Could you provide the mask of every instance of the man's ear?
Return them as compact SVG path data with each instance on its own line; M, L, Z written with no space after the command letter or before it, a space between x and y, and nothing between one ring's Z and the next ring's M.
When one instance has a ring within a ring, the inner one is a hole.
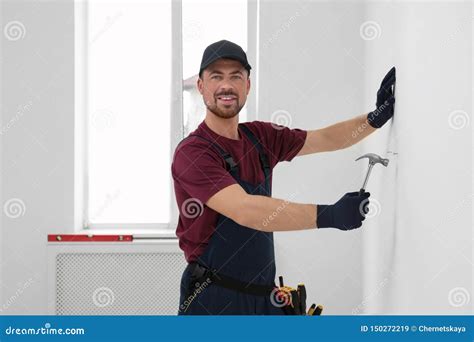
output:
M203 87L203 82L201 78L199 76L197 80L197 86L198 90L202 96L203 93L202 91Z
M251 82L249 76L247 79L247 95L249 94L251 86Z

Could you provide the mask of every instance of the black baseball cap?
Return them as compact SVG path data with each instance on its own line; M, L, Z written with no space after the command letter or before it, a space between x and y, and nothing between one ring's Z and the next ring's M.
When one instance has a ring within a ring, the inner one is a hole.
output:
M249 65L246 54L242 48L238 45L234 43L227 40L221 40L210 45L205 49L203 55L199 72L199 76L201 77L202 71L215 61L222 58L226 58L236 60L240 62L246 70L250 73L251 66Z

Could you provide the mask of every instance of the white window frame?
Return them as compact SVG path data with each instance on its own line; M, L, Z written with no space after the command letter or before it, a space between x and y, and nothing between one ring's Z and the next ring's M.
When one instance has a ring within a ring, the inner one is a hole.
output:
M75 164L74 168L75 196L74 227L76 232L85 231L89 233L103 232L108 233L115 232L123 234L134 234L155 236L164 238L175 237L175 229L177 225L179 213L176 203L172 176L168 177L171 183L170 200L170 223L88 223L88 200L89 196L88 185L88 129L87 96L87 64L88 52L87 19L88 0L80 1L75 0L74 6L75 30L75 127ZM178 0L171 0L172 24L172 34L171 99L170 113L181 113L181 115L171 115L170 123L171 139L169 152L172 160L175 148L184 137L183 104L183 60L182 37L182 3ZM259 0L248 0L247 12L248 32L247 36L248 42L247 54L250 60L257 62L256 48L258 43L258 18ZM249 96L247 103L248 112L247 121L256 120L258 75L254 72L252 76L254 93Z

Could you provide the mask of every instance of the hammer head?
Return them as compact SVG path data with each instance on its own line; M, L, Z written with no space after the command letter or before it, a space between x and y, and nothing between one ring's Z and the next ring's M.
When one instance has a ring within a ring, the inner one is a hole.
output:
M387 159L383 158L376 154L372 153L368 153L356 159L356 161L363 158L368 158L369 160L369 165L374 165L378 163L383 164L381 165L387 166L389 162L389 159Z

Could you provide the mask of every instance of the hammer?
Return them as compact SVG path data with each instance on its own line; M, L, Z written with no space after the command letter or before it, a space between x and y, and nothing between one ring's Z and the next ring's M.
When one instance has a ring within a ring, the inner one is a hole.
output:
M379 155L372 153L368 153L356 159L356 161L363 158L368 158L369 160L369 165L365 180L362 187L359 192L360 196L361 195L365 192L365 188L367 184L372 168L375 164L379 163L385 166L385 167L389 164L389 159L385 159L380 157Z

